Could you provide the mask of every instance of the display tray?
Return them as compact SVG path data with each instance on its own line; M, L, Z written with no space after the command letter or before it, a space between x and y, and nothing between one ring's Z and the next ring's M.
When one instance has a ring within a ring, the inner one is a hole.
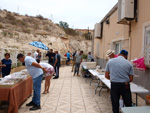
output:
M106 71L97 69L96 71L101 75L104 75L106 73L104 72Z
M14 86L24 80L25 79L17 79L11 78L13 79L10 78L9 80L5 81L5 82L0 84L0 88L10 88ZM26 80L29 76L29 75L25 78Z
M0 84L0 88L10 88L14 86L23 80L20 80L22 79L15 81L14 80L13 84Z

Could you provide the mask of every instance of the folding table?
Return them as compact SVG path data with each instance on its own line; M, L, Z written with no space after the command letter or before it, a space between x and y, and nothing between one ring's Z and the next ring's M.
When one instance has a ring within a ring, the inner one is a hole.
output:
M92 75L97 76L99 80L98 79L99 83L98 81L98 86L96 88L95 92L96 92L98 87L102 87L101 88L99 92L99 96L101 91L106 85L109 89L111 89L111 85L110 80L109 81L106 77L105 79L105 75L101 75L97 73L99 72L94 72L97 70L89 70L89 71ZM136 94L136 106L138 106L138 93L149 93L149 90L145 89L145 88L138 85L132 82L131 84L130 82L131 92ZM100 83L101 82L105 85L100 85Z

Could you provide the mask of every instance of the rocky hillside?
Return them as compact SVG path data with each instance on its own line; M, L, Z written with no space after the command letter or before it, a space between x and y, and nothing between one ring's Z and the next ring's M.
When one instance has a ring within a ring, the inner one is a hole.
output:
M65 52L69 50L72 51L76 50L80 50L82 49L86 53L89 51L91 51L91 41L84 40L77 36L75 37L70 36L66 34L62 28L55 24L50 20L46 19L39 15L35 17L33 17L26 15L27 16L20 15L16 13L12 13L5 10L0 10L0 48L10 48L23 49L27 49L31 50L32 49L36 49L36 48L29 45L29 42L35 41L39 41L43 43L50 48L53 48L54 50L58 50L62 52ZM64 36L65 37L61 37L62 33Z

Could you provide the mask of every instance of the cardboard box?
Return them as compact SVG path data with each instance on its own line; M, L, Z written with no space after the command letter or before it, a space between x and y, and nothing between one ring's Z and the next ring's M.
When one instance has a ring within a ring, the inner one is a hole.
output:
M89 69L96 69L96 62L86 62L86 68Z

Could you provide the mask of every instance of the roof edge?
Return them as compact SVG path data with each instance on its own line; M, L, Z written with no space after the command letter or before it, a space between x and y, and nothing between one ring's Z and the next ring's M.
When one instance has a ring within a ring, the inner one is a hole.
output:
M116 4L106 15L100 22L101 23L102 23L110 16L118 9L118 3L116 3Z

